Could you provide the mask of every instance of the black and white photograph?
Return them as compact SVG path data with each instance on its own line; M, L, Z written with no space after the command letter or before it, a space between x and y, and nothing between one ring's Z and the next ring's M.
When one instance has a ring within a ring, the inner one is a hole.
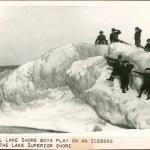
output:
M21 4L17 5L13 4L5 5L0 2L0 134L12 133L16 134L31 133L98 133L104 131L116 131L139 130L150 129L150 17L147 16L150 12L150 2L134 1L110 1L112 2L102 1L91 3L82 1L81 3L77 2L71 3L52 3L48 5L38 3L25 5Z

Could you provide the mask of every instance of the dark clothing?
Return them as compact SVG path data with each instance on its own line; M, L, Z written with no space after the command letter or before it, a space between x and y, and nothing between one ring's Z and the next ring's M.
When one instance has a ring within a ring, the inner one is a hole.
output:
M135 41L135 43L136 47L140 47L141 45L141 41Z
M134 36L135 44L138 48L139 47L141 46L141 34L142 30L140 29L138 29L137 33L136 31Z
M131 64L127 64L126 66L122 65L120 69L120 76L121 88L123 92L126 92L124 91L128 89L129 82L129 78L131 71L132 70L134 66Z
M143 76L143 84L141 86L140 90L139 97L141 97L143 91L146 90L147 92L147 99L149 99L150 97L150 73L143 73L135 71L134 72Z
M129 78L126 76L120 76L120 80L122 92L126 93L125 92L125 90L129 90L128 89Z
M142 73L137 71L133 71L136 73L143 76L143 84L144 84L150 87L150 83L149 85L150 81L150 73Z
M140 89L140 92L138 97L142 97L141 96L144 90L146 90L147 94L147 99L150 99L150 87L149 87L144 84L143 83Z
M115 42L119 42L118 35L122 33L121 32L120 30L116 30L115 32L110 34L110 41L111 43Z
M119 76L120 74L120 70L122 63L119 59L115 59L110 57L106 57L108 61L108 64L113 67L112 74L111 72L110 80L113 80L114 78L114 76Z
M146 50L144 51L150 52L150 43L147 43L144 49Z
M115 75L118 76L120 75L121 62L118 60L117 61L113 63L113 70L112 75L115 76Z
M95 43L96 44L106 44L106 39L105 35L99 35L96 40Z

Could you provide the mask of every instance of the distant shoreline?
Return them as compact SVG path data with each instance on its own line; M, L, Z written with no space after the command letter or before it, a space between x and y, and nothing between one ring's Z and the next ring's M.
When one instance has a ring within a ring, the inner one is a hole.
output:
M0 66L0 72L3 72L5 70L11 70L16 69L21 65L12 65L8 66Z

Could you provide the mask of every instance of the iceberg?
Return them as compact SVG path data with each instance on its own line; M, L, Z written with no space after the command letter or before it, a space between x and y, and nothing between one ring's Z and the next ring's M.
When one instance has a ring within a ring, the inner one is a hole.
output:
M0 100L1 104L0 108L1 114L0 125L21 126L43 129L47 130L51 129L69 132L96 131L106 130L105 129L106 124L111 124L114 126L120 126L116 129L124 128L141 129L150 129L150 102L145 100L144 98L138 99L136 96L142 81L141 77L132 73L130 82L131 86L129 92L126 94L121 93L120 87L118 78L113 82L106 80L110 75L112 71L105 58L108 55L116 59L119 54L123 55L123 58L130 61L134 66L134 70L144 71L144 69L149 65L150 59L150 54L144 51L143 49L121 43L114 43L108 46L106 45L98 45L83 43L73 43L47 51L47 52L40 57L24 64L12 71L6 71L0 74Z

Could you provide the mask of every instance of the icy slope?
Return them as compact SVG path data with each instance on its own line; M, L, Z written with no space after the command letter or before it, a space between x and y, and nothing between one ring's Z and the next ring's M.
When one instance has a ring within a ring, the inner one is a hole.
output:
M88 64L88 59L82 61L82 65L78 65L81 61L74 62L69 71L71 80L70 84L76 86L70 86L73 90L78 89L74 93L80 97L84 96L83 97L90 106L92 106L99 116L104 119L114 124L124 126L131 128L150 128L150 102L136 99L137 93L134 89L140 84L141 78L132 75L133 81L132 80L133 87L128 94L122 94L119 88L119 83L112 84L112 82L105 80L110 76L110 71L106 63L100 62L100 57L93 58L93 65ZM134 65L135 69L142 70L145 65L149 65L150 59L150 54L146 53L141 49L134 48L134 47L119 43L113 43L109 48L109 55L115 58L119 55L117 54L122 54L125 58L130 60ZM94 62L99 59L100 66L96 65ZM90 84L91 88L89 88L88 80L91 79L92 83ZM139 63L139 59L141 62L144 58L144 63ZM95 76L96 72L98 72L98 77ZM85 63L87 67L83 67ZM86 71L86 76L85 74L82 73ZM91 58L89 62L92 62ZM76 67L80 67L80 69Z
M100 117L116 125L129 127L130 128L141 128L145 129L146 128L150 128L150 115L149 117L150 109L150 102L145 100L146 98L139 100L140 99L136 98L137 94L134 90L130 89L130 91L126 94L121 93L121 89L120 91L119 88L114 88L114 85L111 85L108 80L107 82L104 77L104 81L103 79L98 79L96 83L92 88L87 90L86 93L86 97L87 103L89 103L95 110Z
M72 64L75 60L80 60L99 55L108 53L108 47L104 45L102 46L95 46L91 44L79 43L74 43L60 48L52 49L42 56L36 59L21 66L13 72L6 72L5 77L2 76L0 83L0 98L1 102L0 111L0 126L19 126L43 129L49 129L68 132L87 131L99 131L105 126L106 122L101 120L96 114L94 110L92 110L90 106L82 102L82 100L76 99L67 86L67 78L66 71Z
M108 52L108 47L104 45L100 47L95 46L91 44L79 43L75 43L59 48L53 49L49 51L45 54L39 58L30 62L27 63L21 66L17 69L4 80L0 85L1 89L0 94L0 100L10 101L18 103L24 103L32 101L37 99L37 95L41 98L45 98L47 91L48 88L53 88L63 86L67 85L66 84L66 71L71 65L74 61L79 60L80 60L99 55L103 52L103 54ZM104 51L100 51L101 48Z
M115 58L121 53L126 59L128 59L134 64L135 68L142 71L150 63L149 56L150 54L145 53L142 49L138 49L129 45L118 43L111 44L109 47L104 45L98 46L82 43L74 43L63 47L50 50L45 54L38 58L21 66L6 77L3 78L0 83L0 95L2 115L0 121L2 125L11 125L32 127L46 129L54 129L74 132L75 131L90 131L103 129L106 123L101 118L114 124L124 126L131 128L150 128L150 106L149 101L140 101L136 98L137 94L135 89L141 84L141 78L134 75L132 75L133 80L131 82L133 88L130 92L130 94L122 94L119 88L119 83L115 81L115 84L105 80L110 76L111 70L103 56L108 55ZM13 116L17 116L15 120ZM19 110L21 114L18 114ZM27 118L22 120L21 118Z
M85 90L88 89L94 85L96 80L100 75L103 71L103 67L108 65L107 64L107 63L103 56L98 56L96 57L91 57L85 60L83 60L75 61L72 65L67 71L67 84L75 95L75 96L79 98L84 99Z
M101 131L101 128L105 127L106 122L100 119L99 119L94 110L91 109L87 104L79 102L75 99L73 94L71 92L68 87L62 87L60 88L48 89L48 93L47 98L39 99L37 97L36 101L29 102L25 104L18 105L6 102L1 105L0 118L0 133L1 131L1 126L12 126L34 128L38 129L51 130L66 132L81 132L94 131L96 126L97 131Z

